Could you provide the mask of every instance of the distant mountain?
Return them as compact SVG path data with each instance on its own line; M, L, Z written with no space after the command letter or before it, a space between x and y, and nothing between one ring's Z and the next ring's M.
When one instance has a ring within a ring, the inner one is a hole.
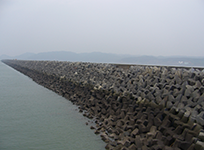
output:
M107 63L114 63L119 62L120 59L124 58L124 56L115 54L107 53L96 52L88 53L77 53L66 51L55 51L53 52L44 52L36 54L32 53L25 53L21 55L13 57L10 57L5 55L5 57L0 57L2 59L12 59L29 60L52 60L65 61L69 61L78 62L76 61L85 62L90 62ZM131 55L127 55L125 56L129 56Z
M77 56L79 55L73 52L57 51L53 51L55 52L45 52L36 54L29 57L27 58L30 60L52 60L67 61L72 61L76 60Z
M1 55L0 58L0 60L5 59L11 59L13 58L7 55Z
M24 54L12 57L7 55L2 55L0 56L0 60L5 59L19 59L24 60L22 59L27 59L31 56L36 54L33 53L24 53Z
M82 62L88 62L109 63L115 63L132 64L153 65L157 65L178 66L185 66L204 67L204 58L188 57L175 56L173 57L167 57L161 56L157 57L153 56L141 56L121 55L109 53L96 52L88 53L77 53L65 51L55 51L53 52L45 52L36 54L32 53L25 53L21 55L13 57L11 57L6 55L2 55L1 54L0 59L10 59L31 60L56 60L61 61Z
M40 53L33 55L32 54L29 58L28 56L27 59L32 60L54 60L63 61L67 61L78 62L76 61L85 62L95 62L104 63L117 62L124 57L121 56L116 54L103 53L99 52L85 53L76 53L72 52L62 51L56 52L56 51L54 52L48 52Z
M26 59L36 54L33 53L25 53L21 55L19 55L13 58L20 59Z
M94 62L109 63L116 63L120 61L120 59L124 58L123 56L115 54L107 53L95 52L91 52L93 53L83 53L79 54L79 60L84 61Z

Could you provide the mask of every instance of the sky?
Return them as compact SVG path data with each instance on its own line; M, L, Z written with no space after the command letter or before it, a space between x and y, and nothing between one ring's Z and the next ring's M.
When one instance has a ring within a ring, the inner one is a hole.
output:
M0 55L5 54L10 56L14 56L29 52L36 53L54 51L70 51L78 53L89 52L100 52L120 54L141 55L166 56L195 56L204 57L204 0L0 0Z

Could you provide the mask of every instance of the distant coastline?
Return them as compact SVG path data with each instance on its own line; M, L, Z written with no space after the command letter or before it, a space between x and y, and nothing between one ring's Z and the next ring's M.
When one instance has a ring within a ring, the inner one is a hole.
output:
M166 56L157 56L159 57L153 56L148 56L144 55L144 56L123 55L109 53L94 52L90 53L76 53L68 51L55 51L53 52L46 52L34 54L35 53L24 53L24 54L12 57L11 56L3 55L0 56L0 60L4 59L8 59L29 60L39 60L62 61L79 62L83 62L104 63L109 63L128 64L147 65L168 66L176 66L183 67L181 66L188 67L199 67L204 68L204 57L195 57L175 56L168 57Z

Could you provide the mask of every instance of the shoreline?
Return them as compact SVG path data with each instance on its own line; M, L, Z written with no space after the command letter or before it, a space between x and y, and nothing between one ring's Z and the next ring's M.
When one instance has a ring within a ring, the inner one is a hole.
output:
M78 105L81 112L88 111L82 115L91 118L96 118L96 128L95 133L100 135L102 139L107 143L106 149L128 149L133 150L138 148L147 149L193 149L200 149L204 148L203 131L204 124L202 116L204 112L202 109L203 101L203 73L199 70L190 71L185 68L184 69L153 66L149 67L143 66L131 66L123 69L110 64L78 63L65 62L33 61L4 60L3 62L33 79L37 83L55 92L71 101L73 104ZM63 73L67 71L73 74L67 75ZM97 77L95 80L85 77ZM195 104L196 109L189 109ZM134 84L138 86L136 90L134 88ZM113 81L108 84L108 79ZM160 78L166 80L163 83ZM93 72L90 72L91 68ZM83 80L78 80L80 78Z

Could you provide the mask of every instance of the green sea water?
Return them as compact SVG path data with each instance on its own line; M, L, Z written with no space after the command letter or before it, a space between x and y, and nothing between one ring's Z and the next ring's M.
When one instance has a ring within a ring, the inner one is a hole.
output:
M89 119L83 117L83 115L78 112L77 107L70 102L64 98L45 88L39 85L34 82L29 78L6 65L0 62L0 150L101 150L105 149L105 143L101 140L99 136L95 135L93 131L87 126L85 124Z

